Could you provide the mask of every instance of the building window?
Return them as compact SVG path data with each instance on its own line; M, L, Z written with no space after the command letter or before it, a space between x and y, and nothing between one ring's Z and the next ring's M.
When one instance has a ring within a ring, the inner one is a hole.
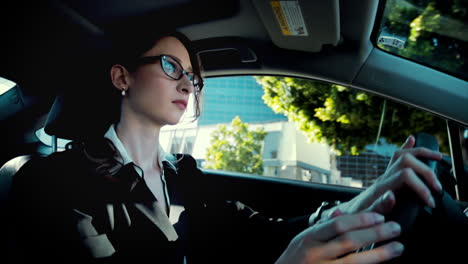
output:
M272 152L271 150L271 157L272 159L276 159L278 155L278 151L277 150L273 150Z

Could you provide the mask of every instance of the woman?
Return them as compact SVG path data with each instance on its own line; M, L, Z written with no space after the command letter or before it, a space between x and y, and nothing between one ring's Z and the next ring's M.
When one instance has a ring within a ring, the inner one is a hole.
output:
M249 263L330 263L334 261L346 263L378 263L402 254L403 245L395 241L367 251L355 253L360 248L399 236L400 228L395 222L386 222L382 214L389 212L395 203L394 191L405 185L409 186L430 206L434 206L429 189L440 191L440 184L428 167L415 158L420 157L438 160L441 154L424 149L413 149L414 137L409 137L403 148L394 155L385 174L372 186L352 200L314 214L287 220L267 219L243 204L233 201L215 201L199 191L205 176L196 166L194 159L188 155L177 156L165 155L159 144L159 134L163 126L177 124L184 113L190 96L195 98L197 117L199 113L198 103L203 86L198 59L189 40L181 33L162 33L137 49L121 49L110 69L110 77L113 87L120 95L120 110L117 118L104 135L70 145L67 151L27 163L15 178L13 190L15 213L15 224L21 237L29 238L19 241L25 260L40 259L74 262L142 262L149 258L159 263L209 263L213 261L220 263L235 263L242 261ZM172 203L183 205L186 209L178 215L171 208ZM31 177L40 173L42 177Z

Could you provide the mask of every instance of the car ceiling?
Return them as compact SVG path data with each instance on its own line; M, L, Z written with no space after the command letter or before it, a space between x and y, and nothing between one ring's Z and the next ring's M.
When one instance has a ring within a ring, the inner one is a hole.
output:
M249 74L269 74L288 75L329 81L369 91L428 110L468 126L468 86L466 81L386 53L374 47L372 43L374 22L379 13L378 1L372 0L300 1L305 19L321 24L324 29L309 33L318 37L305 40L296 37L283 43L274 42L274 25L262 19L261 13L270 12L269 1L253 0L209 0L168 0L162 1L128 0L56 0L52 1L17 1L8 9L9 16L2 21L1 33L9 39L4 42L0 54L6 63L0 64L0 76L15 81L21 89L18 93L22 100L22 107L30 110L23 118L34 120L46 112L56 94L63 89L83 89L83 93L94 93L87 87L93 85L83 80L93 64L93 58L110 45L107 36L126 38L126 32L136 31L145 33L168 22L192 39L199 50L206 77ZM338 33L337 43L329 43L325 36L330 30ZM6 104L1 106L2 111L15 108ZM73 85L79 79L82 86ZM321 49L317 50L317 43Z

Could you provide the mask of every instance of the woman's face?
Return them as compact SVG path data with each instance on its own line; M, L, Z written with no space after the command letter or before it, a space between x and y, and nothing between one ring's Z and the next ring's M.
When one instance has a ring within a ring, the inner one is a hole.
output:
M128 107L131 113L137 118L144 122L150 122L161 127L165 125L173 125L177 124L185 111L189 97L194 91L193 85L185 75L179 80L172 79L163 72L161 65L161 60L157 60L154 64L144 64L138 67L134 72L130 73L130 80L127 94L124 98L123 107ZM176 37L164 37L158 41L152 48L143 54L143 56L155 56L163 54L171 56L178 61L187 72L193 71L188 52L182 43Z

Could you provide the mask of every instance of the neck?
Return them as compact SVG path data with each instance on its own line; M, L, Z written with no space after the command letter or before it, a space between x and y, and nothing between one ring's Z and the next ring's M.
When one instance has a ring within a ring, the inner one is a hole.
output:
M123 118L115 127L117 135L122 142L133 161L144 170L159 169L158 157L159 153L159 142L160 126L145 124L136 120L128 119Z

